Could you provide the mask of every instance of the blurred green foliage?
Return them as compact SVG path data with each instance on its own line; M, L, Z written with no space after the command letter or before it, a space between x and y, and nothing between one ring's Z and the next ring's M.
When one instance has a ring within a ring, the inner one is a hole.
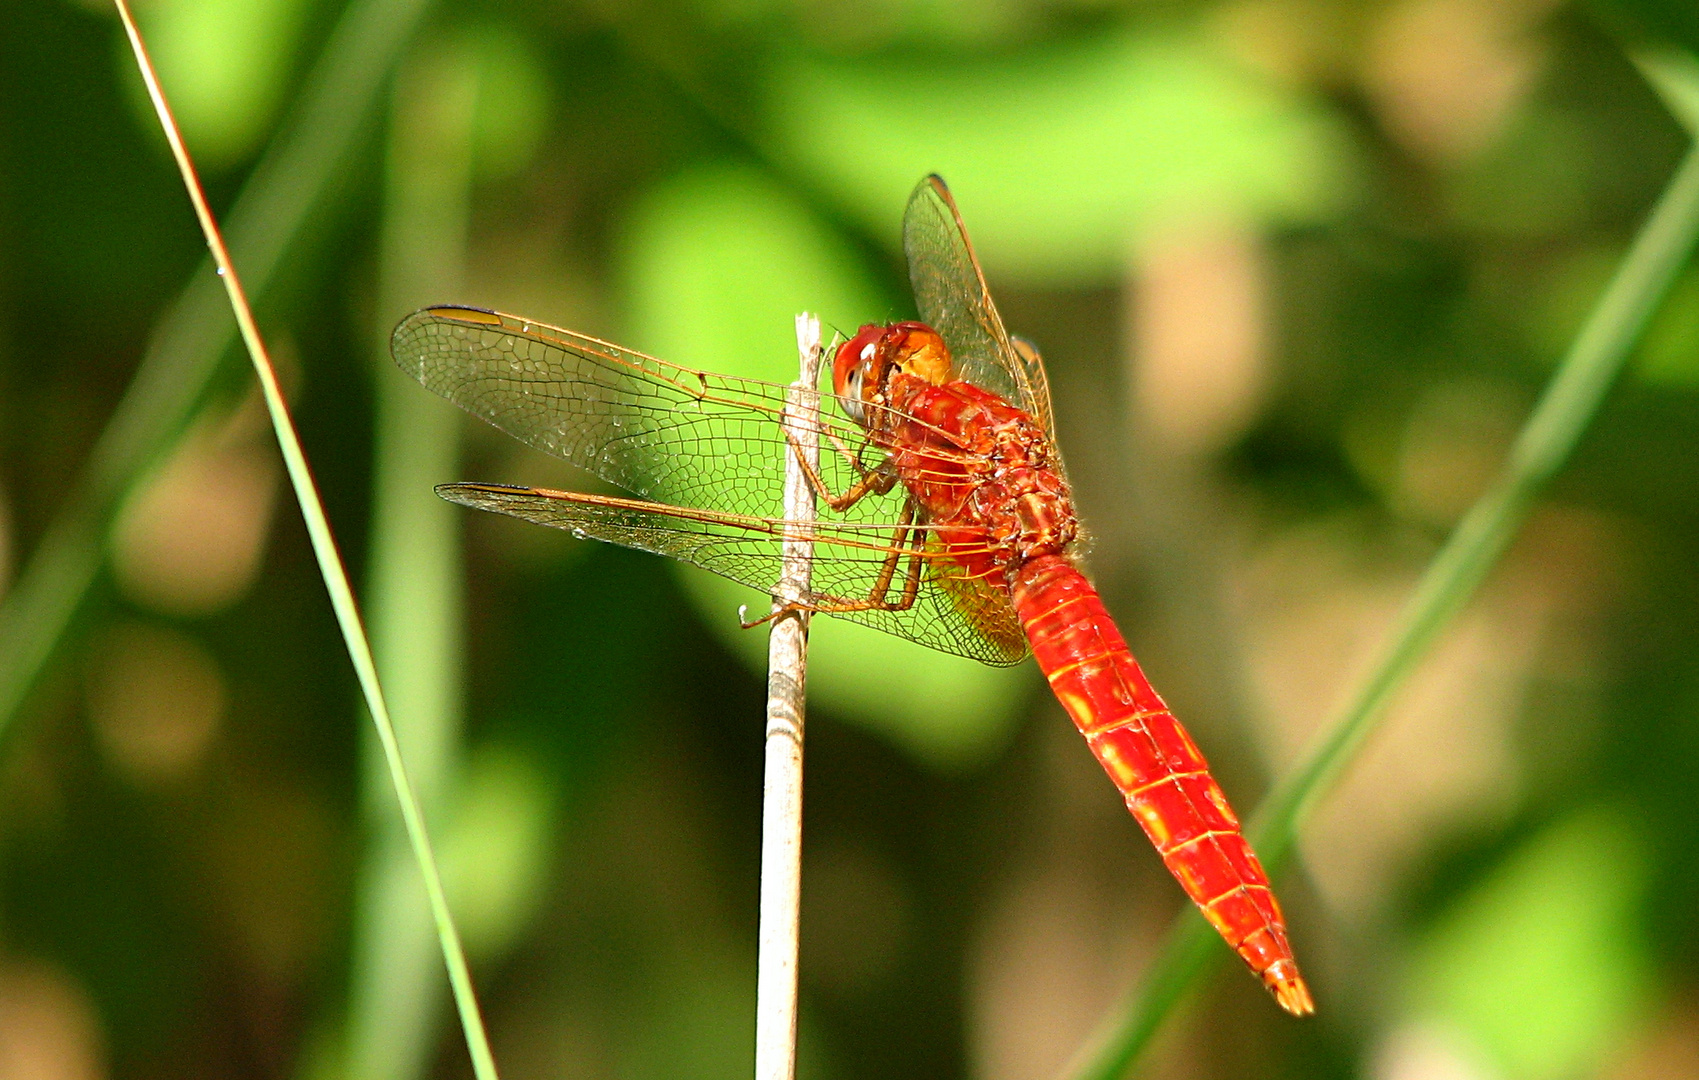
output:
M252 154L263 139L280 106L290 80L292 63L301 48L304 25L314 14L313 5L289 0L163 0L146 6L144 31L150 39L161 79L170 84L173 104L187 144L206 168L226 167ZM139 123L146 126L154 115L137 79L128 80L135 89ZM121 70L133 64L126 43L116 58Z
M1460 1026L1504 1074L1541 1079L1594 1073L1644 1004L1649 991L1647 943L1635 925L1634 912L1644 901L1648 852L1623 813L1599 807L1582 807L1527 841L1440 919L1417 949L1410 991L1416 1011Z
M954 185L983 257L1007 280L1041 286L1080 287L1118 279L1129 246L1145 232L1191 215L1220 216L1296 226L1335 211L1349 190L1355 158L1338 118L1310 98L1257 78L1191 33L1151 33L1147 28L1025 50L992 61L923 63L911 57L875 62L783 57L767 80L772 155L796 167L853 212L870 235L889 234L890 207L903 205L916 177L937 171Z
M483 3L435 12L414 57L461 56L477 74L463 291L436 299L511 308L701 367L789 382L795 312L811 309L842 331L911 312L897 241L903 197L927 170L951 180L1010 327L1044 346L1097 581L1157 683L1197 734L1242 812L1328 709L1438 539L1484 482L1686 143L1615 36L1692 46L1688 4L1571 8L1493 0L1185 0L1157 5L1072 0ZM1699 271L1687 268L1571 471L1310 829L1284 896L1323 1011L1316 1023L1287 1023L1240 973L1221 981L1154 1055L1154 1075L1623 1080L1699 1075L1699 573ZM0 751L0 1071L46 1060L32 1076L325 1076L349 1006L354 890L375 846L362 813L358 702L299 523L283 503L239 365L226 366L189 441L133 494L104 576ZM465 744L438 838L506 1075L744 1076L750 1061L764 637L733 625L741 595L706 577L507 521L460 518L466 532ZM1102 1007L1136 978L1181 898L1029 669L983 669L823 619L814 627L803 955L805 1077L1039 1077L1059 1069ZM107 10L94 0L0 0L0 561L8 578L37 547L132 372L151 327L197 265L199 243ZM375 126L261 302L340 541L362 567L374 497L373 343L404 313L381 291L385 132ZM143 23L220 207L242 184L330 34L339 6L301 0L154 0ZM584 485L548 461L468 426L462 479ZM438 1000L418 1059L435 1075L465 1076L464 1053Z

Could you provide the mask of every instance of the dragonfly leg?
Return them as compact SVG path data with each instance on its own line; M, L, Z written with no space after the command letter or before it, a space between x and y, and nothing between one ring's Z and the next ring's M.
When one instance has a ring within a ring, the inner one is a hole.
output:
M883 561L873 586L865 598L854 600L816 596L812 610L830 613L840 613L867 610L906 610L913 605L920 587L926 532L925 528L913 528L912 523L915 513L914 504L911 499L905 506L900 525L893 535L892 549ZM904 545L911 534L913 538L913 547L909 549L909 564L901 593L895 601L886 599L904 551Z
M894 487L898 478L895 472L882 470L865 471L858 480L841 494L835 497L825 490L823 479L816 489L817 493L833 510L842 512L869 494L884 495Z
M894 472L884 468L869 469L862 463L859 453L853 453L831 432L826 433L838 452L858 474L858 480L842 493L833 495L819 471L800 450L788 429L785 436L804 473L806 479L815 495L836 511L846 510L869 494L882 495L894 488L898 478Z
M829 594L812 594L805 600L786 604L762 618L743 622L743 629L751 629L791 612L838 614L872 610L901 611L912 607L918 595L924 562L926 529L913 526L915 507L912 501L905 504L901 521L893 535L891 549L884 559L867 596L859 598L840 597ZM905 551L909 558L901 592L895 600L887 599Z

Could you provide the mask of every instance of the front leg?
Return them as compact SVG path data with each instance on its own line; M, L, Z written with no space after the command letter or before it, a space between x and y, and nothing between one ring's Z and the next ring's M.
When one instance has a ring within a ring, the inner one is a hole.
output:
M785 435L789 448L801 467L813 493L836 512L847 510L869 494L880 495L886 494L896 485L898 477L887 461L870 470L862 463L859 451L852 453L832 431L825 432L837 452L859 476L856 482L840 494L832 493L819 470L802 451L791 432L786 430Z
M809 471L811 485L817 495L833 510L839 512L847 510L868 495L884 495L893 489L899 479L894 471L883 465L878 469L862 472L858 480L842 493L835 496L826 489L824 479Z

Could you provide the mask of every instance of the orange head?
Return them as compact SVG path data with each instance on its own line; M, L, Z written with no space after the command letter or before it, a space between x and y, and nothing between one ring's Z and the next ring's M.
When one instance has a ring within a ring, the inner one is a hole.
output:
M941 385L951 378L952 364L948 350L940 335L924 323L909 321L886 325L864 324L855 336L839 346L833 365L834 392L839 396L848 415L859 424L870 426L870 419L866 405L886 406L889 383L894 373L901 373L934 385Z

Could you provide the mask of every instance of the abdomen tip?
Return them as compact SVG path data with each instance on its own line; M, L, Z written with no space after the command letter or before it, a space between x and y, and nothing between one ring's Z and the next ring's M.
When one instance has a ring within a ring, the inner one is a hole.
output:
M1315 1006L1313 998L1304 980L1290 961L1280 961L1271 966L1264 974L1264 980L1279 1005L1289 1014L1300 1017L1314 1014Z

